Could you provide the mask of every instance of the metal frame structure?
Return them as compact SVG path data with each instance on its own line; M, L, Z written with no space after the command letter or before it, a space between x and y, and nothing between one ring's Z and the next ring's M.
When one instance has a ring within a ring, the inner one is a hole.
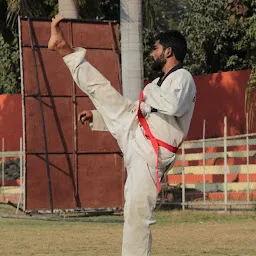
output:
M53 187L52 168L55 166L51 163L53 155L57 156L62 154L65 156L72 182L72 188L74 196L76 199L76 206L73 208L85 208L80 205L80 200L79 196L82 191L81 181L78 177L78 172L79 165L84 154L93 156L95 154L105 156L110 162L108 155L117 155L120 159L120 151L115 144L111 150L97 150L87 151L81 150L81 139L78 138L79 132L79 128L77 125L77 115L79 106L82 98L87 102L87 96L83 95L78 91L74 82L72 80L71 95L67 95L55 92L52 95L51 88L45 88L49 91L45 93L45 89L41 90L42 86L39 68L42 69L43 63L41 50L48 47L41 42L40 31L36 31L37 29L36 24L43 22L49 27L50 23L50 19L31 18L19 18L19 25L21 64L23 115L23 134L25 158L24 165L24 170L28 171L28 157L35 155L44 161L47 172L49 209L37 209L52 212L59 209L54 204L54 194ZM115 65L118 70L113 70L113 74L117 74L118 79L114 86L121 92L120 57L120 51L118 43L116 21L95 21L66 19L64 22L67 39L72 46L76 46L74 42L73 28L74 24L78 24L91 23L89 24L98 26L105 25L100 31L110 34L109 46L99 48L102 52L107 51L111 51L115 59ZM43 149L31 151L27 146L28 130L27 132L28 123L26 110L28 102L27 99L35 99L39 102L40 108L40 115L42 130L44 144ZM65 133L62 131L60 119L56 109L57 106L54 100L57 98L65 102L65 99L71 99L73 109L71 113L72 117L73 135L73 149L71 153L70 146L65 143ZM53 150L49 144L49 129L47 126L47 113L44 108L47 106L51 106L55 121L58 125L58 132L62 142L63 152L57 149ZM35 84L37 89L36 93L27 92L24 77L24 49L31 49L33 65L33 74L28 74L35 77ZM120 175L121 179L119 180L122 191L119 191L120 202L122 202L119 206L123 206L123 176L124 169L123 164L120 167ZM109 138L104 135L99 136L104 139L103 143L110 142L112 145L114 140ZM25 189L26 187L25 198L28 198L27 191L28 186L27 181L27 172L25 172ZM25 42L23 42L22 36L25 32L27 33ZM93 50L100 46L93 47L86 46L87 49ZM22 28L22 24L27 23L28 28ZM103 207L99 207L94 210L104 208L104 204ZM121 161L114 159L115 163ZM29 41L27 36L29 33ZM26 200L25 206L28 204ZM43 34L43 37L48 36ZM112 204L110 199L109 204ZM107 186L103 184L102 186Z

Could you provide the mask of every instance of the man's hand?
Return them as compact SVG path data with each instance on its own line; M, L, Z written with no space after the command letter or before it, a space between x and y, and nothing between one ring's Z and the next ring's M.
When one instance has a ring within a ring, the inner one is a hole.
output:
M92 111L88 110L87 110L80 112L78 116L78 121L80 121L84 126L85 124L88 125L93 121L93 116Z

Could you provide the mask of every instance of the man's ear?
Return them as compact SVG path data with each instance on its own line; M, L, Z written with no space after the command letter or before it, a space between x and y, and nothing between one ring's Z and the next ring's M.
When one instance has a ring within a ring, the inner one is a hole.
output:
M168 58L169 58L173 56L173 51L171 47L168 47L165 51L167 59Z

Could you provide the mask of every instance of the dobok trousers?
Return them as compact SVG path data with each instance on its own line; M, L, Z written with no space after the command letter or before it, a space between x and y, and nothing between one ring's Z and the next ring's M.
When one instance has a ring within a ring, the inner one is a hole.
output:
M153 213L158 194L156 184L156 171L159 171L159 177L161 177L165 168L158 169L154 168L156 157L150 141L143 137L143 133L137 118L137 113L136 104L131 102L114 89L106 78L89 63L85 59L85 49L77 48L75 52L64 57L64 61L69 69L75 81L81 90L87 94L102 117L107 128L117 141L124 156L124 160L127 171L127 178L124 193L125 197L123 239L122 252L122 256L147 256L151 255L151 248L152 240L151 236L150 225L156 222ZM168 160L168 165L174 160L175 156ZM145 154L139 154L144 151L140 147L145 148ZM161 150L159 158L161 162Z

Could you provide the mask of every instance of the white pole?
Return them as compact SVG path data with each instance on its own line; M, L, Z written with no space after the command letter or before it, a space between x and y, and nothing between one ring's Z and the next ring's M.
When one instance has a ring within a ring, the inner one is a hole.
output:
M224 198L225 212L227 212L227 118L225 115L224 120Z
M17 214L19 209L21 200L22 200L23 192L23 178L22 167L23 163L22 158L23 158L22 149L22 139L20 136L20 192L19 199L16 210L16 214Z
M26 171L25 166L25 150L24 135L21 139L22 147L21 146L22 152L22 166L21 164L22 168L22 187L23 191L22 189L23 195L23 211L25 211L25 199L26 197L25 192L26 194L25 185L25 169Z
M250 182L249 171L250 173L249 168L249 126L248 117L248 113L246 113L246 146L247 162L247 202L250 202Z
M20 182L21 180L20 184L22 184L23 177L23 173L22 169L23 161L22 146L22 137L20 137Z
M4 199L4 167L5 157L4 157L2 153L2 157L1 161L2 159L2 195ZM2 138L2 152L3 154L4 150L4 138Z
M185 210L185 163L184 165L185 157L185 146L184 148L185 141L182 145L182 210Z
M203 200L205 204L206 200L206 186L205 171L205 166L206 162L205 155L205 119L203 122Z

